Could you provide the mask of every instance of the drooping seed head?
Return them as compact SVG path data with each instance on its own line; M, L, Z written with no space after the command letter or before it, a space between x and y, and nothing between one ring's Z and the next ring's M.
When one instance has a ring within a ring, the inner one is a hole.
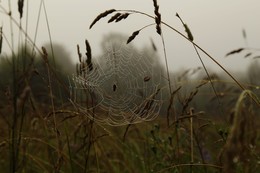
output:
M139 34L140 30L136 30L138 31L133 32L131 36L128 38L127 43L128 44L129 43Z
M98 15L91 24L89 28L91 29L95 23L99 21L100 19L105 17L110 14L116 11L115 9L111 9L109 10L108 10Z
M108 23L110 23L114 21L120 16L121 16L121 13L116 13L115 15L111 17L108 21Z
M125 13L121 15L116 19L115 23L116 22L118 22L122 20L127 18L129 15L129 13Z

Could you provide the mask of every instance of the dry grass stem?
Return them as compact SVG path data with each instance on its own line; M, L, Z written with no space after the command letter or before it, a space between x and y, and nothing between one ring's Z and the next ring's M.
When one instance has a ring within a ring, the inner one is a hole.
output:
M167 121L168 127L170 124L170 114L173 112L171 111L173 104L174 98L177 93L182 87L183 86L179 86L178 88L171 93L171 95L169 103L167 110Z

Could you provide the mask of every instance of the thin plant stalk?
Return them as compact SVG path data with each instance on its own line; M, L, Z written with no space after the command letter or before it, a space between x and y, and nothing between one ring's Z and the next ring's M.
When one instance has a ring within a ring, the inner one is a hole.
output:
M55 70L56 68L55 54L54 51L53 44L50 28L49 21L47 13L47 10L45 5L45 1L43 0L42 0L43 4L44 13L45 15L45 19L47 27L49 39L51 48L52 59L54 66ZM62 93L61 88L59 85L58 89L60 97L60 99L63 105Z
M57 126L56 113L55 109L54 98L52 86L51 73L49 65L47 50L43 47L42 46L43 54L43 58L46 66L48 79L48 86L50 97L51 104L53 115L52 114L53 118L54 126L54 131L57 143L58 151L58 159L56 164L58 164L60 157L61 159L62 153L61 155L62 150L60 144L59 132ZM56 169L60 169L55 166L55 171L59 171Z
M38 30L40 19L41 12L43 1L44 0L42 0L40 4L40 6L38 11L37 20L35 31L34 37L33 41L29 39L29 41L33 44L32 53L33 54L35 48L37 48L35 44L36 44L37 34L38 34ZM27 33L26 31L25 33Z
M192 117L193 113L193 109L191 107L190 112L190 116L191 114L190 121L190 153L191 151L190 155L191 157L191 161L190 161L192 165L194 162L194 151L193 136L193 115ZM190 172L193 173L193 168L191 164L190 168L191 168Z
M166 70L168 82L170 95L171 95L172 92L171 87L170 72L169 73L168 60L166 50L165 41L163 35L163 31L161 34L161 38L163 46L164 58L165 60Z
M11 1L11 0L8 1L9 8L9 12L8 12L10 24L11 43L12 55L12 61L13 87L13 101L12 99L13 105L13 111L11 133L10 139L11 143L10 158L10 172L16 172L16 165L17 159L16 154L16 150L17 144L16 146L16 141L17 133L16 135L17 121L17 99L17 89L16 70L16 66L14 50L14 36L12 18L12 11L11 6L12 8Z
M46 1L42 0L43 4L43 6L45 17L47 28L48 30L48 34L50 42L52 56L54 65L55 69L56 67L55 58L53 44L51 34L50 28L49 21L47 14L46 5L45 7L45 2Z

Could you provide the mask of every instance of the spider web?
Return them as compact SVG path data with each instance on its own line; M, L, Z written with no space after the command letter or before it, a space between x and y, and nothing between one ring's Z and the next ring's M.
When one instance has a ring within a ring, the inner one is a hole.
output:
M144 55L143 53L138 53L134 48L123 43L112 43L110 42L105 45L105 54L93 63L93 68L90 72L85 66L82 73L78 75L74 75L72 79L71 92L72 97L71 100L77 110L84 114L96 122L104 124L114 125L114 126L130 124L153 120L158 116L162 103L161 80L160 70L158 70L158 66L152 58Z

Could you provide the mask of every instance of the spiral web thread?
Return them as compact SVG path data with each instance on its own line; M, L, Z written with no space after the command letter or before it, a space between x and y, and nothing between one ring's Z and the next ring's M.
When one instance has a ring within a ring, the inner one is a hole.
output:
M156 64L153 64L151 57L145 57L135 51L124 43L119 44L107 44L105 55L98 60L100 61L93 62L93 68L91 71L84 67L83 72L78 75L73 76L71 84L71 93L72 97L71 100L77 110L87 116L91 119L98 123L116 126L136 123L153 120L158 116L162 103L162 94L160 86L161 82L161 75L159 70L156 70Z

